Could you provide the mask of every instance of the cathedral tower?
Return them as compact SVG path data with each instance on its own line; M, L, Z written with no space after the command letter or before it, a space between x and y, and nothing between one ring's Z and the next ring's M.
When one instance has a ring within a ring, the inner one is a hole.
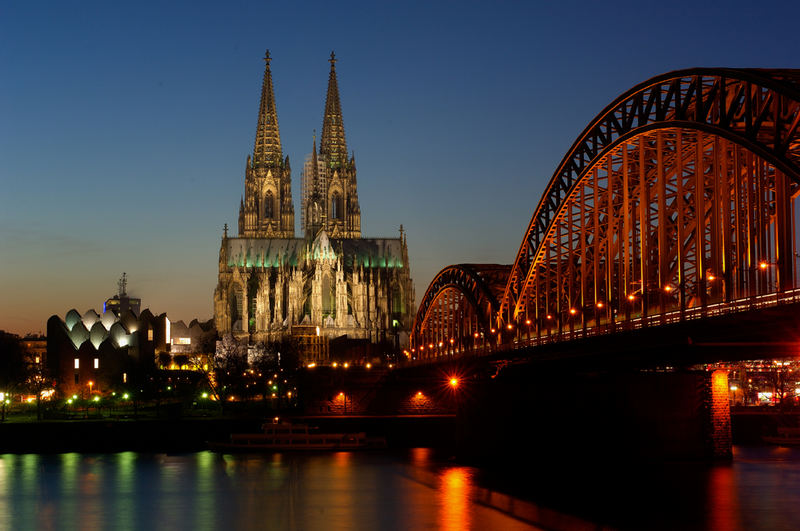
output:
M355 161L352 155L348 156L335 66L336 60L333 51L329 60L331 64L318 157L315 148L310 160L305 163L303 175L303 190L302 219L303 229L307 238L314 238L320 230L324 230L333 238L361 238L361 220L358 199Z
M247 158L245 182L245 193L240 205L239 216L239 237L250 237L294 238L294 209L291 193L291 171L288 156L283 159L270 64L271 58L267 49L264 59L266 63L262 86L261 97L253 156Z
M301 362L322 364L349 356L360 358L381 355L390 343L397 347L406 345L414 313L414 292L405 233L401 227L399 237L362 238L354 157L347 152L334 57L331 53L329 79L321 135L314 137L312 151L303 168L301 215L302 237L294 237L289 161L283 157L270 69L270 58L267 52L253 155L247 158L244 195L240 203L238 236L231 238L225 225L220 246L217 285L214 294L215 325L220 336L228 335L251 344L279 342L291 336L301 344ZM366 343L384 343L380 349L364 348Z

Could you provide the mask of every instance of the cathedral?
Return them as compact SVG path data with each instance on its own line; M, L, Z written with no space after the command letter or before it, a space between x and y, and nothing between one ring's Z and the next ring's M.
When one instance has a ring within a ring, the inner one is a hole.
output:
M220 337L229 333L239 339L251 343L279 341L290 335L298 338L303 346L304 361L327 362L330 342L345 338L373 342L391 341L396 347L405 344L414 314L414 294L410 271L406 237L401 224L399 238L362 238L355 158L347 150L335 65L335 55L331 53L328 86L318 151L314 138L312 153L305 162L302 174L300 210L301 237L295 237L295 212L292 196L290 162L282 151L269 57L267 51L253 155L247 157L243 197L240 204L237 237L230 237L226 226L220 247L218 283L214 295L215 324Z

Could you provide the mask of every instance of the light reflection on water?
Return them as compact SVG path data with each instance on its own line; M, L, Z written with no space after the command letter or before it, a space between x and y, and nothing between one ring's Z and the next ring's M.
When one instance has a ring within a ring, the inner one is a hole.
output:
M127 530L186 529L206 530L221 529L447 529L530 529L532 522L547 528L598 528L597 523L623 528L764 529L800 529L800 450L754 448L737 450L734 464L710 466L685 465L665 467L672 472L665 475L655 467L648 467L626 491L615 490L612 483L583 478L592 497L572 488L538 505L489 488L480 470L436 461L429 449L414 449L405 454L375 454L367 453L220 455L209 452L173 455L126 452L114 454L0 455L0 529L114 529ZM549 489L544 477L530 479ZM567 477L573 487L581 478ZM534 488L526 497L537 498Z
M222 455L207 452L173 455L126 452L114 454L0 455L0 529L109 529L132 530L179 529L311 529L531 529L528 524L473 501L473 483L470 468L434 465L428 450L418 449L407 455L358 453L302 454Z

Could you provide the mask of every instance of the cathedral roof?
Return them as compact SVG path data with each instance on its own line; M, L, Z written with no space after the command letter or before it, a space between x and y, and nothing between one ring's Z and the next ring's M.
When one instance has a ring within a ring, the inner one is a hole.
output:
M336 253L332 248L327 234L325 230L321 230L316 237L311 247L310 259L336 259Z
M273 239L269 238L229 238L225 242L229 266L262 267L297 266L302 264L308 250L313 252L314 246L309 246L308 240L300 238ZM337 257L341 255L345 266L354 267L400 268L405 267L403 259L403 246L401 238L369 238L347 239L330 239L325 235L331 250Z

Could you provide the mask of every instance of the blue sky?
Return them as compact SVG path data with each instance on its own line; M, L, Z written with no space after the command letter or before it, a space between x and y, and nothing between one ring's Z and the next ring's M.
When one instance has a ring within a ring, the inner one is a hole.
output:
M270 48L283 149L292 161L294 201L299 197L302 161L311 148L313 129L320 130L331 50L335 50L347 140L356 157L364 236L395 236L401 223L408 232L412 271L419 299L439 268L459 262L511 263L538 200L558 163L582 129L613 98L639 82L665 71L696 66L800 68L796 38L800 3L794 2L319 2L8 2L0 8L0 328L20 333L43 330L49 315L101 307L124 270L129 274L129 291L155 312L166 312L174 319L210 318L222 225L236 226L246 157L253 147L265 48Z

